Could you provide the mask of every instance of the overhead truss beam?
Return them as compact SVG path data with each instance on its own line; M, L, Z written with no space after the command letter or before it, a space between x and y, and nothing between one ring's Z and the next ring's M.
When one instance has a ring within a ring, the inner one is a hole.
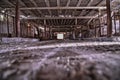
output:
M93 18L92 19L97 17L91 16L80 16L78 17L34 17L22 18L25 19L44 19L42 20L47 19L89 19Z
M19 9L22 10L38 10L36 9L43 10L48 10L46 9L51 10L55 10L60 9L58 10L63 10L70 9L68 10L72 9L72 10L76 9L80 10L79 9L83 10L84 9L99 9L103 10L107 8L103 6L99 7L23 7ZM5 8L8 9L15 9L13 8Z

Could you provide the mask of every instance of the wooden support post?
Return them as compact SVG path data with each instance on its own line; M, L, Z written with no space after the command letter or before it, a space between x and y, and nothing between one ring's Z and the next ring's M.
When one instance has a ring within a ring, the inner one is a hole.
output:
M36 27L37 33L38 33L37 38L40 38L40 32L38 27Z
M115 35L116 35L117 28L116 27L116 17L114 12L114 23Z
M45 40L46 38L46 25L44 25L44 36L43 36Z
M96 36L96 23L94 18L93 22L94 30L94 36L96 39L97 34Z
M15 15L15 21L16 33L16 37L20 37L20 18L19 20L20 15L19 2L19 0L16 1L16 5L15 12L16 10Z
M111 37L112 35L112 24L111 11L110 4L110 0L106 0L107 12L107 37Z
M3 25L4 19L2 20L0 26L1 24L1 37L3 37ZM3 13L2 15L4 16Z
M74 27L73 31L72 35L73 33L73 39L76 39L75 34L75 26L72 27Z
M73 37L73 39L76 39L76 26L74 26ZM77 25L77 17L75 20L75 25Z
M70 37L72 36L72 27L71 25L70 30L71 30Z
M28 37L31 37L31 25L29 23L28 28Z
M0 21L0 43L2 40L2 23L1 25L2 21Z
M47 28L47 39L49 39L49 34L48 25Z
M46 40L47 34L47 30L46 32L47 27L46 24L46 20L44 18L44 36Z
M51 26L49 26L49 39L51 39Z
M98 15L99 27L99 37L101 37L101 22L100 18L101 14L101 10L100 9Z
M20 36L23 37L23 23L24 22L20 23L20 28L21 32L20 30Z
M90 35L89 34L90 32L89 25L87 25L87 35L88 33L87 37L88 39Z
M23 33L24 29L24 22L22 22L21 27L21 37L24 37Z
M15 38L16 31L15 22L15 17L12 17L13 22L12 20L13 28L13 33L12 33Z
M29 35L30 39L32 36L32 32L31 28L32 30L32 25L30 23L29 30Z
M26 34L27 32L26 37L30 36L29 35L29 29L27 24L26 27L27 25L27 29Z
M8 14L6 14L7 18L7 36L10 37L9 26L9 18Z
M119 35L120 33L120 15L118 15L119 21ZM120 10L118 10L118 14L120 14Z
M53 37L52 26L51 27L50 31L51 39L53 39Z

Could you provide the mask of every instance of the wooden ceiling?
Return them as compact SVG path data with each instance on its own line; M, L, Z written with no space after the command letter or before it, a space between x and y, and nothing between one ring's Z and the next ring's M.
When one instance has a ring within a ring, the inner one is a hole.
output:
M86 25L86 24L91 18L95 18L96 15L98 15L100 9L103 14L105 12L106 4L106 0L19 0L19 5L21 13L21 15L23 15L26 17L22 19L24 19L32 21L38 23L36 24L40 24L44 25L46 22L46 25L55 26L72 25ZM11 10L11 13L14 14L15 14L15 10L14 9L16 4L16 0L0 0L0 7L3 9L7 9Z

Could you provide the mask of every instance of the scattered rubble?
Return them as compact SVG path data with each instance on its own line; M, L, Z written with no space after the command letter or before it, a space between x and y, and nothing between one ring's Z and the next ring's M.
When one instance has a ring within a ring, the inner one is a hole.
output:
M27 43L15 44L1 44L0 47L1 50L0 51L0 80L120 80L120 45L116 43L115 44L107 43L107 45L103 44L103 46L101 42L95 42L99 45L94 45L94 41L93 43L89 42L86 42L86 45L82 46L79 45L85 42L80 43L82 42L71 43L74 41L66 43L61 41L50 41L46 42L35 42L34 44L31 42ZM74 46L63 47L59 47L45 48L37 48L40 47L53 45L57 45L59 44L61 45L66 44L64 45L69 44ZM3 50L9 50L5 52L3 52L1 51ZM33 49L32 49L29 47L37 47ZM15 50L11 50L9 49L14 49L15 47ZM22 49L25 48L27 49Z

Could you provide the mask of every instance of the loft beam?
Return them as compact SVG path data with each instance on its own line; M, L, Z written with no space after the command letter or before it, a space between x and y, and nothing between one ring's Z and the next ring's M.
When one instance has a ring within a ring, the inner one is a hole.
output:
M99 7L23 7L19 9L22 10L35 10L33 9L38 10L36 9L43 10L48 10L46 9L51 10L55 10L60 9L58 10L63 10L70 9L68 10L72 9L74 10L75 9L79 10L80 9L82 10L87 9L99 9L103 10L107 8L103 6ZM5 8L8 9L15 9L13 8Z

